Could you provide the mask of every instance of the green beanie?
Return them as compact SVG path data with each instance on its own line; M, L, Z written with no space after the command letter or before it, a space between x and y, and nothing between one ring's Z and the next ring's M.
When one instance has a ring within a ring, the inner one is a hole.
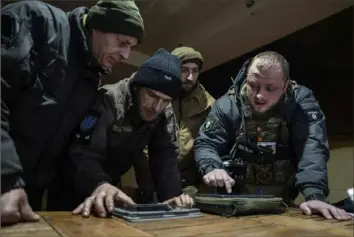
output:
M95 5L91 7L87 15L86 23L87 22L89 28L100 30L100 31L121 34L137 38L140 43L142 42L144 33L144 24L138 8L133 0L101 0Z
M171 54L176 56L180 59L182 64L184 64L190 62L195 62L199 67L199 69L202 69L204 61L202 56L201 53L190 47L181 46L174 49L171 53Z

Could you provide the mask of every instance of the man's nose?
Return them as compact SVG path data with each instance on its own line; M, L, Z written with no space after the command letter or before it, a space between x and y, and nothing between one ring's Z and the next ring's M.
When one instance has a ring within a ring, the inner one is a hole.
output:
M132 47L129 46L125 47L121 49L121 53L120 54L122 58L126 60L127 59L130 57L131 53L131 48Z
M187 81L188 80L192 81L193 80L193 76L192 72L189 72L187 77Z
M263 99L265 97L264 94L263 90L260 89L257 93L256 96L257 99Z
M160 113L161 112L162 104L162 100L158 100L154 105L154 110L156 113Z

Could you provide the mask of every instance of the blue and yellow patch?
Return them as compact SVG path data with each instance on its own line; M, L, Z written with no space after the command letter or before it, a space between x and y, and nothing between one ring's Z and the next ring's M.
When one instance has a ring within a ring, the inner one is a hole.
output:
M86 132L92 129L96 124L98 119L97 116L90 115L88 116L82 121L80 125L80 129L82 132Z

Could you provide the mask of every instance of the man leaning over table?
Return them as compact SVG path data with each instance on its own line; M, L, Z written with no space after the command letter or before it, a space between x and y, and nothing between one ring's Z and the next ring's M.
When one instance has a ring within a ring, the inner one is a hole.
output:
M181 183L177 165L179 151L175 129L176 123L171 104L172 99L178 97L181 87L181 68L180 59L163 49L159 49L146 61L142 65L131 77L114 84L103 86L100 90L95 104L82 122L74 137L70 151L70 155L76 168L76 188L78 197L82 202L72 213L89 216L92 208L99 216L104 217L113 210L116 201L129 205L135 205L134 201L121 190L115 186L120 180L121 175L128 171L137 159L141 158L144 147L149 145L150 169L157 191L158 201L172 205L183 206L193 206L193 199L182 193Z
M69 174L63 154L69 144L71 135L93 101L100 83L101 75L110 73L115 65L130 56L131 48L142 41L144 32L144 24L138 8L133 0L101 0L90 8L78 7L67 13L60 9L42 1L12 1L1 9L1 193L0 202L1 224L8 224L23 221L38 221L40 217L33 212L41 209L43 193L48 190L47 209L52 210L61 205L66 205L59 196L67 192L61 189Z
M195 159L199 169L203 176L204 183L210 186L224 187L228 193L247 194L267 194L281 197L288 205L292 205L299 192L304 195L305 201L300 205L300 209L306 214L320 213L326 218L344 220L352 218L345 211L329 204L326 197L329 193L327 171L327 162L329 158L329 150L326 132L325 117L312 91L306 87L298 84L289 78L289 65L286 59L278 53L273 51L267 51L259 54L244 64L237 77L234 86L222 97L216 101L200 131L195 143ZM225 169L225 161L232 157L241 168L231 178Z

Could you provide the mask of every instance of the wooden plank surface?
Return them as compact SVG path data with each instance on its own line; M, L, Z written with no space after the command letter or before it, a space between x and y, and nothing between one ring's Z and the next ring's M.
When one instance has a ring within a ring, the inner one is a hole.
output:
M85 237L89 236L96 237L140 237L151 236L151 235L142 231L131 226L127 223L123 221L113 218L95 218L97 217L84 218L80 216L75 216L70 213L64 212L50 212L46 213L41 213L41 216L47 220L47 222L52 224L55 228L60 229L64 236L71 237Z
M149 223L134 223L130 225L156 236L180 237L185 236L233 236L282 237L304 237L309 236L321 237L319 236L337 237L342 236L353 237L353 233L354 221L348 221L342 222L335 220L326 220L319 216L306 216L301 214L299 210L292 210L287 213L280 215L251 216L235 218L236 217L228 218L208 215L204 217L192 219L168 220L158 223L151 224Z
M236 236L251 237L318 237L322 236L335 237L353 237L353 233L354 221L348 221L342 222L335 220L326 220L319 216L313 216L311 217L302 215L299 210L292 210L281 215L266 215L260 216L234 217L229 218L212 215L205 215L204 217L158 221L141 223L129 223L117 218L103 219L94 217L86 218L71 215L69 212L43 212L39 214L44 218L40 222L36 223L22 223L8 227L3 227L0 231L0 236L19 237L37 236L50 237L85 237L89 236L100 237L122 237L128 236L140 237L152 236L183 237L191 236L218 237Z
M1 227L0 232L0 236L3 237L32 237L36 236L51 237L62 237L62 235L57 231L48 223L43 219L42 218L39 222L31 223L21 223L16 225L10 226Z

